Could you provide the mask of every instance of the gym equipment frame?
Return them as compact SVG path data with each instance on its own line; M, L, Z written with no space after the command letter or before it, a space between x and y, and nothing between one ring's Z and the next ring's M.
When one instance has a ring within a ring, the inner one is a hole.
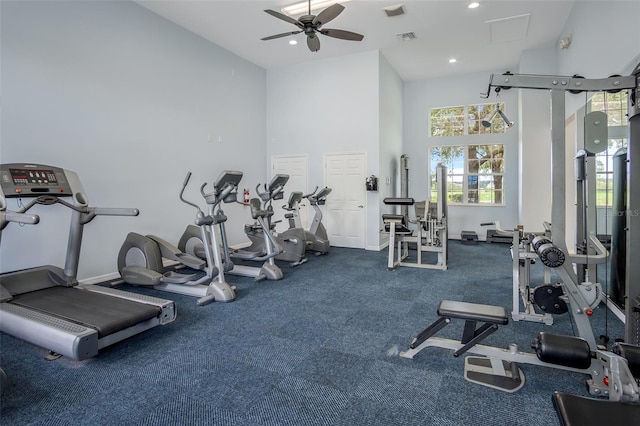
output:
M445 270L447 269L448 240L446 190L446 176L447 168L440 164L436 168L437 194L437 203L428 201L420 202L415 202L413 198L385 198L384 203L388 205L400 205L403 211L408 212L408 206L414 205L416 213L416 220L411 220L404 214L382 214L384 225L383 232L389 233L388 269L393 270L398 266ZM422 257L424 252L436 252L438 257L436 263L424 263ZM409 245L416 245L416 261L405 261L409 256ZM409 227L409 223L417 225L416 235Z
M551 99L551 146L552 168L551 184L552 188L552 223L553 227L552 238L553 244L566 253L566 205L566 188L565 177L566 173L565 134L565 92L577 93L585 91L601 91L616 92L622 90L629 90L629 133L627 153L627 192L628 204L626 218L626 264L625 291L627 303L625 305L625 342L636 345L640 343L640 262L635 262L631 254L640 252L640 209L640 170L639 163L631 160L640 147L640 63L629 76L615 76L598 79L588 79L576 77L505 74L499 76L491 75L487 92L481 95L488 97L492 88L511 88L549 90ZM568 276L577 286L578 278L574 270L567 270Z
M0 165L0 206L4 210L6 198L32 198L31 202L23 206L17 213L25 213L35 205L48 206L58 204L72 210L64 270L58 266L47 265L0 274L0 331L75 360L83 360L97 355L99 350L154 327L172 322L177 315L173 301L92 285L78 285L77 274L84 226L99 215L120 216L138 216L138 209L90 207L78 175L74 172L53 166L17 163Z
M515 363L523 363L541 365L589 374L591 378L587 382L590 394L607 397L611 400L637 403L640 399L638 386L625 357L597 348L594 340L581 338L583 333L594 336L588 320L589 310L579 292L574 292L570 285L578 286L578 278L571 264L560 260L567 252L566 243L565 202L566 194L565 173L565 92L630 90L629 103L629 132L627 161L629 212L640 211L640 198L631 197L640 187L640 169L630 161L640 141L640 107L637 102L640 97L640 64L630 76L601 79L587 79L568 77L505 74L495 80L491 75L486 97L493 88L547 89L551 92L552 215L552 240L537 247L536 252L541 259L545 258L556 268L568 291L572 314L577 318L580 337L540 334L534 347L537 355L520 353L515 345L502 349L477 344L499 326L508 324L508 316L505 308L460 302L442 301L438 307L439 319L418 335L407 350L399 355L410 359L424 348L431 346L453 349L456 357L468 351L488 358L466 360L465 376L471 380L469 373L473 373L475 367L484 368L474 380L486 385L511 391L517 390L519 383L523 380ZM640 248L640 219L638 215L627 214L627 265L626 288L627 292L625 338L627 344L637 345L640 335L640 281L640 265L631 261L630 253L637 253ZM432 336L449 323L454 319L465 320L465 329L461 340L444 339ZM506 377L517 385L499 386ZM520 258L514 254L514 269ZM478 321L485 322L481 327L475 328ZM516 238L514 234L514 251L517 247Z

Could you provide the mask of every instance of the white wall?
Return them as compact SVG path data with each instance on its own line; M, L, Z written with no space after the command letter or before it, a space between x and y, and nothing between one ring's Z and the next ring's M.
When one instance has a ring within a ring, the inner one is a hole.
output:
M571 75L578 74L588 78L602 78L621 73L631 65L636 65L637 58L640 53L640 35L638 31L640 12L640 1L576 1L561 36L572 35L572 43L570 47L564 50L556 49L558 67L556 75ZM584 96L573 96L567 98L567 117L584 105Z
M378 199L379 203L378 220L378 229L383 229L382 213L390 212L390 207L385 205L383 201L386 197L400 196L400 156L402 155L403 129L403 83L399 76L384 57L380 54L380 142L379 151L380 155ZM388 234L380 234L379 245L385 244L388 240Z
M267 149L266 164L270 164L272 156L304 154L309 155L309 182L311 186L322 185L324 177L323 153L367 152L368 174L379 175L379 54L376 50L352 55L314 61L267 71L267 129L266 133ZM379 212L377 195L374 200L369 196L367 206L366 246L377 246L379 238L378 230Z
M82 180L91 205L107 207L137 207L142 211L138 218L99 217L86 226L79 274L81 278L115 272L117 251L128 232L155 233L176 243L186 224L193 222L195 210L179 202L178 194L186 172L194 172L187 198L201 201L198 189L202 182L214 180L224 168L245 171L245 181L254 182L266 176L264 136L265 132L266 76L265 71L131 2L1 2L2 72L1 162L42 162L76 171ZM11 225L3 231L0 255L2 272L44 264L63 265L65 255L68 215L61 207L36 209L42 216L40 225L31 227ZM243 238L242 224L251 219L240 205L225 209L231 219L228 227L234 240ZM16 209L15 200L10 200L8 209Z
M431 137L429 130L429 116L431 108L438 107L495 102L495 96L493 92L488 100L481 98L480 93L486 91L491 72L500 74L507 70L500 70L481 73L419 81L404 82L404 153L411 157L409 176L409 195L416 199L425 199L429 197L429 172L428 168L429 150L433 146L503 143L505 150L504 206L489 206L449 205L449 235L453 238L459 238L461 231L475 231L482 240L486 234L486 229L479 223L499 220L504 227L512 227L517 224L518 214L518 124L501 135L482 135L455 137ZM518 112L517 90L503 90L500 95L505 105L505 112L512 120L516 119Z
M550 96L548 90L530 90L518 89L519 101L519 164L520 180L518 222L527 232L543 231L542 221L551 221L551 125ZM555 58L555 47L544 49L527 50L522 54L518 73L525 74L554 75L556 67Z

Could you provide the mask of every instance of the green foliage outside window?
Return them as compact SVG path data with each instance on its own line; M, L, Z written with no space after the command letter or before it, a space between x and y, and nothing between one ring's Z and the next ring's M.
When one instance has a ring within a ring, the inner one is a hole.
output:
M499 117L495 117L491 122L491 126L487 128L482 126L481 122L492 115L496 107L496 103L490 103L486 104L477 104L465 106L455 106L430 109L430 136L435 137L456 136L486 134L504 133L506 128L503 120ZM504 111L504 104L500 103L500 108Z
M619 149L627 146L627 138L618 138L609 136L608 145L607 150L596 154L595 158L596 164L596 207L612 207L612 181L613 177L612 162L613 156ZM616 93L598 92L591 99L589 103L589 112L596 111L602 111L607 114L609 131L610 135L614 132L615 128L623 128L627 126L628 98L628 91L623 91ZM626 133L626 130L617 133Z
M431 181L431 200L435 201L437 194L435 175L436 166L440 163L447 167L447 187L448 201L452 203L473 204L503 204L504 148L502 144L487 145L449 146L432 147L430 155Z

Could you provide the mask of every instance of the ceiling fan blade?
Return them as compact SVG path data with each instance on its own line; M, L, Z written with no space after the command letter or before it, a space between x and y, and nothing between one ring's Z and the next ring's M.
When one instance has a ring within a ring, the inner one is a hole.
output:
M298 30L300 31L295 31L284 33L274 35L262 38L263 41L275 39L292 35L298 34L302 32L302 30Z
M320 48L320 42L318 37L316 34L312 34L307 36L307 44L309 48L312 52L317 52Z
M363 35L356 33L344 30L336 29L323 29L319 31L324 35L331 37L345 40L356 41L361 41L364 37Z
M299 21L276 11L270 10L263 10L267 13L277 18L293 24L297 26L300 26Z
M313 21L314 26L318 27L332 20L338 16L345 8L344 6L338 3L335 3L325 9L316 16Z

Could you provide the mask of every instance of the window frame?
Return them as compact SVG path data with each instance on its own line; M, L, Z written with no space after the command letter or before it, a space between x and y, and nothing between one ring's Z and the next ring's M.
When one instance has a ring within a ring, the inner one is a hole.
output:
M484 103L438 107L433 107L429 109L429 137L439 138L442 137L453 137L483 135L494 134L504 134L507 128L504 122L495 115L491 122L492 124L488 129L481 125L481 120L492 115L496 105L499 105L501 111L506 112L504 102L491 102L489 103ZM433 115L437 111L455 110L456 109L462 109L461 112L455 114L450 123L446 123L439 129L443 129L450 125L453 131L445 134L435 134L435 123L443 120L443 113L436 116ZM455 130L460 127L455 121L462 121L461 132L455 134Z
M506 159L506 143L471 143L467 144L429 146L428 165L430 173L430 196L432 201L436 201L437 188L434 171L437 164L441 163L447 167L447 202L452 205L492 207L502 207L506 206L504 185L507 170ZM501 188L491 190L491 196L492 202L480 202L482 190L480 183L483 177L490 177L493 176L500 176ZM477 157L471 158L471 151L472 147L497 147L489 150L492 154L488 157ZM442 148L454 151L455 156L444 162L442 162ZM487 173L482 173L480 163L488 161L492 163L491 170ZM472 161L478 160L478 172L471 172L469 167ZM493 171L493 162L498 160L501 164L501 172ZM470 178L477 177L477 188L470 188ZM469 202L472 191L477 191L477 202ZM495 195L498 190L501 195L501 202L495 202ZM451 166L462 162L462 172L456 171L461 169ZM461 201L451 198L461 192ZM461 151L462 159L457 155L455 151ZM457 180L458 184L454 184Z

